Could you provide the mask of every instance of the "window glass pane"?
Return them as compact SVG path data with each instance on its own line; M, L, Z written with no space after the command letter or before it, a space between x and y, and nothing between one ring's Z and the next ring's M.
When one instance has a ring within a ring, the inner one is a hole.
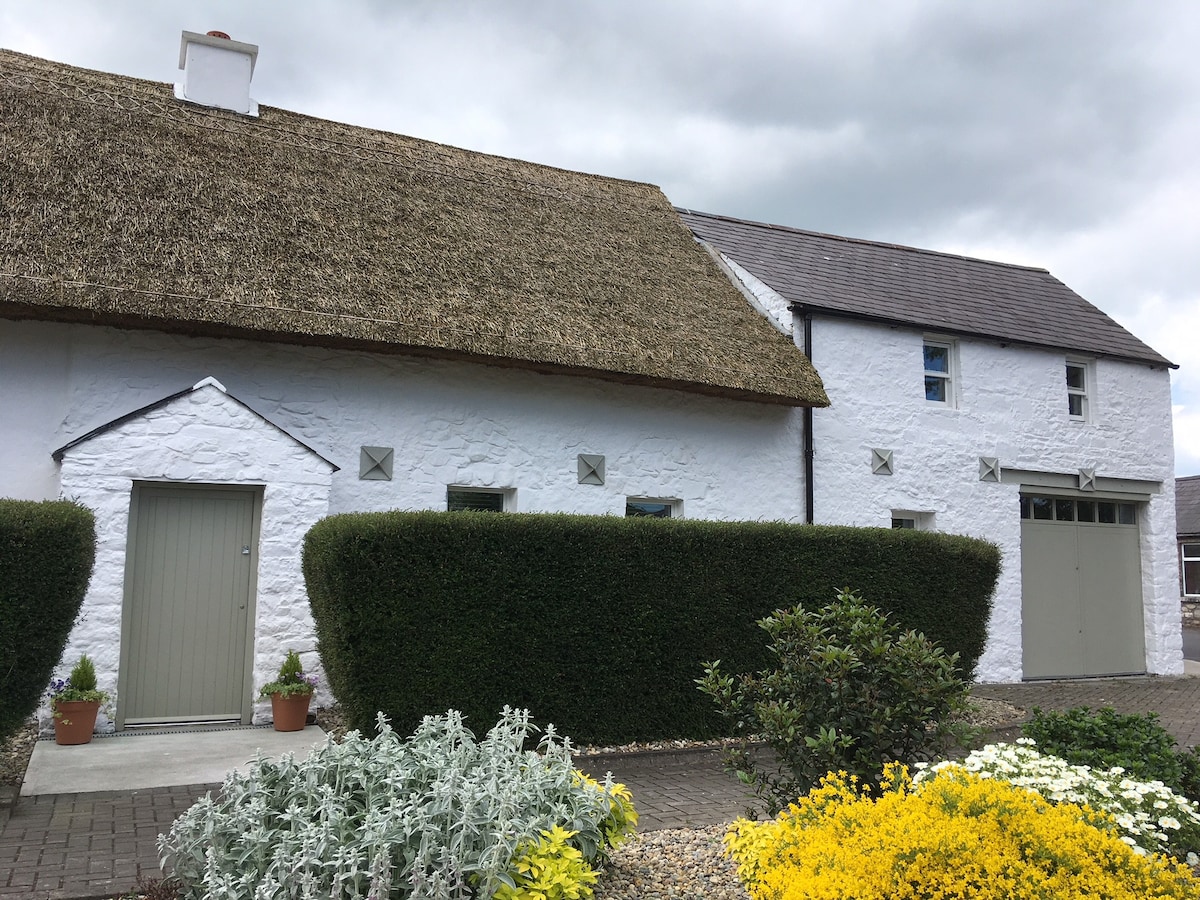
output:
M916 529L916 520L912 518L891 518L891 527L894 529Z
M461 511L468 510L502 512L504 508L504 496L503 492L470 491L447 489L447 510L452 511Z
M1183 553L1186 558L1193 558L1200 559L1200 543L1185 543L1183 546Z
M926 344L923 349L924 353L924 367L926 371L931 372L949 373L949 348L945 346L939 346Z
M1027 519L1031 518L1031 502L1030 498L1021 495L1020 500L1020 517L1023 519Z
M1033 518L1036 520L1048 520L1052 519L1052 513L1053 505L1050 498L1040 497L1032 497Z
M1095 522L1095 501L1089 501L1081 500L1076 503L1077 520L1081 522Z
M1116 524L1116 504L1112 502L1102 501L1097 504L1098 508L1098 522L1106 524Z
M1074 500L1069 500L1059 499L1054 501L1055 511L1055 519L1061 521L1074 521Z
M1186 561L1183 565L1183 588L1185 594L1194 595L1200 595L1200 561Z
M1082 391L1085 389L1085 367L1081 366L1068 364L1066 367L1066 379L1068 387Z
M1123 504L1118 505L1118 523L1124 525L1137 525L1136 512L1136 507L1132 504Z
M672 513L672 504L658 501L627 500L626 517L649 517L670 518Z
M946 402L947 398L947 380L942 378L937 377L925 376L925 395L927 400L942 402Z
M1084 398L1082 395L1068 394L1068 403L1069 415L1077 417L1084 417Z

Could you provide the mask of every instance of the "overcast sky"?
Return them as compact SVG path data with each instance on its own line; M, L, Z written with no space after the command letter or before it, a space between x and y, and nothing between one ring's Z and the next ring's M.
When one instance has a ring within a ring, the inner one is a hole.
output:
M1007 0L998 3L957 0L510 0L337 0L333 2L234 2L5 0L0 9L0 46L82 66L162 81L176 80L180 31L218 29L261 47L251 95L261 103L506 156L658 184L676 205L803 228L1044 267L1181 367L1172 373L1177 474L1200 474L1200 3L1190 0Z

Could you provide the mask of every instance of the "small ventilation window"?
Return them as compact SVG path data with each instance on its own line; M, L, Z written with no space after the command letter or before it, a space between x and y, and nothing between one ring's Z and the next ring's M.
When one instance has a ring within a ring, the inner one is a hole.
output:
M475 511L504 512L508 507L508 499L511 492L500 490L491 490L467 488L451 487L447 489L447 511Z
M640 517L673 518L678 516L678 501L667 499L635 498L627 498L625 517Z

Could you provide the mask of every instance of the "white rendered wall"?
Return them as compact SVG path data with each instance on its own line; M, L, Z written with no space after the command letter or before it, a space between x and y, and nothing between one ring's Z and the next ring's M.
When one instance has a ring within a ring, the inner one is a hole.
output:
M922 332L846 320L818 317L813 324L813 360L831 398L831 408L815 411L815 518L818 523L888 527L892 509L932 512L936 530L980 537L1000 545L1004 563L995 598L988 643L976 673L982 681L1013 681L1021 678L1021 582L1019 485L979 481L979 456L997 457L1004 468L1066 473L1094 467L1097 476L1154 481L1165 487L1140 509L1147 668L1153 674L1179 674L1182 670L1174 533L1173 460L1169 376L1167 370L1103 359L1094 361L1095 387L1091 395L1092 421L1071 421L1066 408L1064 354L966 339L957 340L957 408L947 408L924 400ZM871 449L893 450L894 475L872 474Z
M14 436L0 443L0 496L51 498L63 493L99 511L103 541L84 614L65 658L70 662L83 650L94 656L103 688L111 689L117 677L125 539L132 482L136 478L265 485L262 556L259 569L255 686L276 674L280 645L312 649L311 625L305 636L296 609L309 616L299 568L300 539L313 517L343 511L445 508L447 485L515 490L515 510L624 515L626 496L678 499L683 516L703 519L802 521L801 413L796 409L685 394L680 392L462 363L73 325L0 320L0 384L26 378L23 389L0 392L6 434ZM50 452L104 424L209 377L218 379L231 395L341 468L327 478L328 506L310 495L313 463L289 455L297 446L259 418L257 428L214 433L203 414L191 419L202 426L193 432L186 417L147 416L136 428L179 430L133 453L128 423L69 450L60 475ZM393 481L359 480L359 453L362 445L395 448ZM577 459L580 452L606 456L606 485L578 484ZM249 437L270 465L250 465L239 445Z
M59 677L64 677L80 654L86 653L95 661L100 688L115 694L121 647L121 631L130 500L135 481L263 486L260 536L256 554L257 588L253 626L256 637L251 685L259 686L273 679L282 661L283 648L300 651L307 670L318 669L312 620L303 585L298 549L307 530L328 512L332 465L213 386L206 386L114 427L67 450L62 461L62 493L95 511L98 539L96 561L79 622L73 631ZM256 702L254 721L268 720L269 702Z

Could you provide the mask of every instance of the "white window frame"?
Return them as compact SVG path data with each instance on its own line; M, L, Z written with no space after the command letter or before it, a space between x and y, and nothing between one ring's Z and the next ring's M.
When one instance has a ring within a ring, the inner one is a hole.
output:
M896 529L908 529L926 531L935 531L935 514L931 511L924 511L904 509L892 509L890 516L890 527Z
M1071 421L1086 422L1091 420L1093 368L1089 361L1067 358L1064 367L1068 405L1068 416ZM1069 372L1072 368L1082 372L1083 384L1082 388L1073 387L1070 383ZM1071 398L1079 398L1080 412L1076 413L1071 410Z
M1193 580L1197 583L1188 583L1186 564L1190 562L1195 564L1196 571L1200 573L1200 539L1193 541L1184 541L1179 544L1181 590L1184 596L1200 596L1200 574ZM1194 553L1188 551L1191 547Z
M502 500L502 512L512 512L516 510L515 499L515 489L507 488L491 488L463 485L447 485L446 490L445 508L449 511L453 511L450 506L450 492L474 493L500 496Z
M924 374L922 385L926 403L933 406L944 408L957 408L956 396L958 379L957 350L957 342L943 338L925 336L922 342L922 359ZM937 348L946 350L946 372L925 368L925 348ZM926 379L935 378L944 382L944 400L930 399L926 388Z
M676 498L671 498L636 496L628 496L626 499L626 517L630 517L628 513L628 506L631 504L643 503L650 504L660 504L666 506L668 510L667 516L660 516L657 518L680 518L682 515L682 502Z

